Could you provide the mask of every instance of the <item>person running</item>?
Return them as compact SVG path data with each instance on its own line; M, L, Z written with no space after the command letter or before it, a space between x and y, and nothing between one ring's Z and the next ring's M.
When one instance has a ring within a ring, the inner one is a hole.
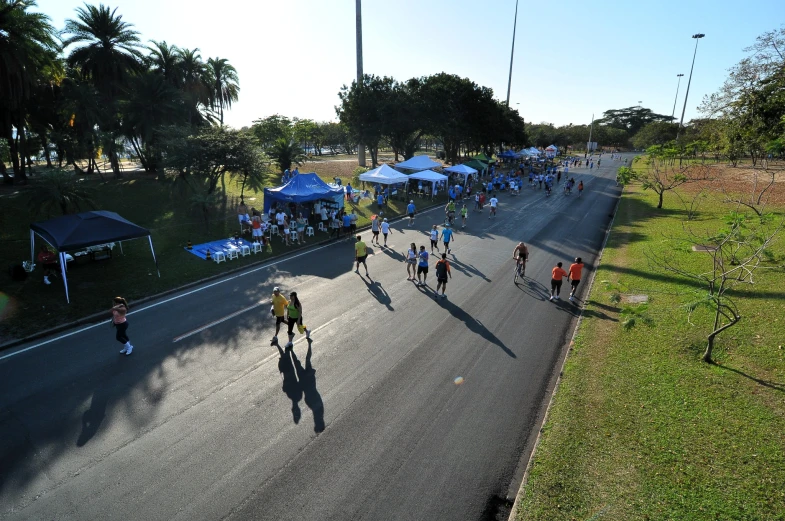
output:
M378 246L379 242L380 224L379 219L375 214L371 221L371 226L372 236L371 245L375 241Z
M516 246L513 251L513 257L516 261L516 265L522 265L522 270L520 271L525 271L525 265L528 259L529 254L528 249L524 242L520 241Z
M443 251L446 253L452 253L449 246L453 235L453 232L448 223L444 228L441 235L445 250Z
M284 347L288 349L293 347L294 334L293 329L298 322L302 323L302 307L296 292L290 292L290 298L285 308L286 310L286 314L288 341Z
M464 204L461 209L462 229L466 228L466 224L468 213L468 209Z
M366 262L367 256L367 247L365 243L361 240L361 236L357 234L356 238L355 249L355 253L356 267L355 272L359 274L359 267L361 263L365 269L366 276L369 276L368 270Z
M382 223L381 224L381 230L384 240L384 247L387 247L387 242L388 234L392 233L391 232L391 229L389 224L387 220L387 218L384 218ZM378 245L378 241L377 239L377 243Z
M416 210L413 199L409 201L411 202L407 205L407 213L409 218L409 222L408 226L410 227L413 225L414 217Z
M407 280L414 280L416 273L417 249L415 243L411 243L408 251L406 257L407 276Z
M436 263L435 268L437 279L437 286L435 292L434 298L439 298L439 289L442 289L441 298L446 298L445 294L448 277L451 278L451 271L449 262L446 257L447 257L447 253L442 253L441 259Z
M490 206L490 210L489 219L492 217L496 217L497 206L498 204L498 200L495 196L495 194L492 194L492 196L489 202Z
M580 197L584 188L583 181L581 180L578 185L578 191L579 197Z
M421 286L427 286L428 263L429 259L429 255L424 246L421 245L418 255L419 260L418 264L417 273L417 281L416 285Z
M584 265L582 261L581 257L576 257L574 263L570 265L569 270L569 279L571 283L571 289L569 297L569 301L573 301L576 290L581 280L581 276Z
M560 291L562 284L562 279L569 274L561 267L563 266L562 262L558 262L556 266L552 270L551 290L550 301L559 300Z
M134 347L130 342L130 340L126 332L128 327L128 324L126 316L129 308L126 299L119 297L115 297L113 300L113 307L111 308L112 318L112 325L116 330L116 340L124 345L119 354L131 355Z
M438 245L439 233L437 225L433 225L432 229L430 232L430 245L431 253L432 255L435 247L438 253L439 250Z
M280 293L280 287L275 287L271 298L272 308L272 313L276 320L275 333L271 341L274 345L278 340L278 335L280 328L280 324L285 321L285 309L288 304L288 302L284 296Z

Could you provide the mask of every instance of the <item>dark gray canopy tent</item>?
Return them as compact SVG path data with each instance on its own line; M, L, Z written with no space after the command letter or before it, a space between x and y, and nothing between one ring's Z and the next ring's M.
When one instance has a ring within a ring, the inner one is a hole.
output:
M158 266L149 230L141 227L125 219L114 212L100 210L68 215L31 224L31 262L35 262L35 235L41 237L45 242L58 251L61 271L65 287L67 303L70 302L66 274L66 252L78 250L91 246L140 238L147 236L157 271Z

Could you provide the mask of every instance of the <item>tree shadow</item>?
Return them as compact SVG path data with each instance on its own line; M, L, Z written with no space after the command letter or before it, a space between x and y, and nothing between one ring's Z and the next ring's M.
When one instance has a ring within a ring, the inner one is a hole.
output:
M323 401L316 385L316 371L311 364L313 339L307 339L308 347L305 361L306 361L304 368L295 354L292 350L291 354L299 381L299 385L302 391L305 403L313 413L314 421L314 432L319 433L325 431L324 406Z
M771 389L781 392L785 392L785 383L779 383L761 379L748 374L738 369L723 365L716 362L713 362L714 365L725 370L735 373L748 379L758 384Z

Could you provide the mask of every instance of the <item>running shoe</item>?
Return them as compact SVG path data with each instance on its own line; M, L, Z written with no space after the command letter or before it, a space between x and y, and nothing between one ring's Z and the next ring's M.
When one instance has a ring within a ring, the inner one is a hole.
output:
M126 346L125 348L124 346L119 353L121 354L125 354L127 350Z
M133 350L133 346L132 345L128 347L125 353L126 357L127 356L131 354Z

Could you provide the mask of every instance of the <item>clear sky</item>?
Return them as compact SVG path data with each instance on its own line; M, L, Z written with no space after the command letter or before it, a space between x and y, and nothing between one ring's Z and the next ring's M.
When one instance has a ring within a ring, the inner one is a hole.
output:
M520 0L510 103L528 122L589 123L593 112L598 118L604 110L641 104L659 113L672 114L678 73L684 73L675 114L680 115L695 43L692 34L706 33L699 44L685 120L698 116L697 108L702 97L719 89L728 69L744 56L742 49L752 44L758 34L778 28L785 18L784 0L748 0L742 3L725 0L661 0L653 3L634 0L564 0L550 4ZM355 0L112 0L105 2L139 30L142 40L163 40L181 47L200 48L202 57L226 57L239 71L241 100L226 114L225 122L237 128L273 114L327 121L334 120L338 90L356 77ZM364 73L391 76L399 80L442 72L457 74L493 89L498 100L506 99L515 0L366 0L362 1ZM58 30L82 3L72 0L38 0L39 9L49 15Z

